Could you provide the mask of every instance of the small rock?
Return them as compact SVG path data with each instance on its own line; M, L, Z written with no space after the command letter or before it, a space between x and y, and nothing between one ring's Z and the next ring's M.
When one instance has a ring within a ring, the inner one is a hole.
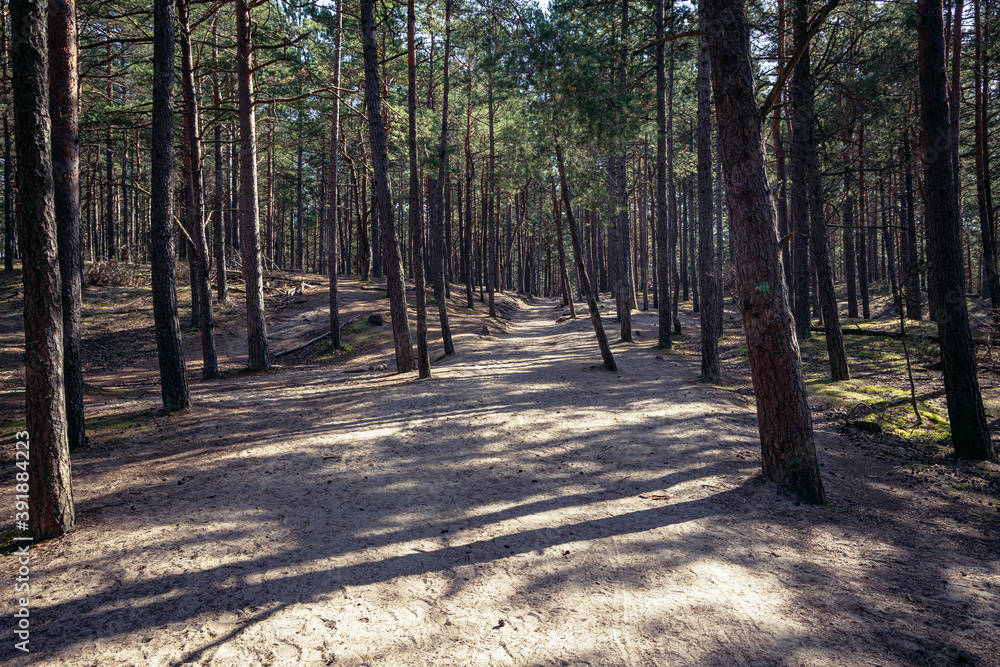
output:
M383 318L381 314L371 314L367 319L368 323L374 326L383 326L385 323Z

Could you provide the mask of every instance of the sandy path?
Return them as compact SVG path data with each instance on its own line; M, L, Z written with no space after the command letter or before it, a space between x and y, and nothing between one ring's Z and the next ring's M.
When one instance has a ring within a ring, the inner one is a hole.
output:
M0 652L12 664L140 665L949 665L961 660L996 666L1000 626L996 538L942 523L918 534L894 513L899 503L875 460L870 480L848 481L836 474L842 458L855 455L835 436L819 435L831 506L801 507L757 477L759 462L754 410L735 394L698 384L695 356L656 355L654 315L636 315L639 345L615 345L621 373L603 372L587 320L555 324L554 302L541 301L520 311L513 336L458 337L458 356L435 365L433 378L308 370L198 386L197 408L165 420L110 456L121 465L112 474L106 461L84 461L74 469L88 490L80 494L81 530L36 550L33 655L16 659L7 641ZM852 503L866 494L879 496L877 517Z

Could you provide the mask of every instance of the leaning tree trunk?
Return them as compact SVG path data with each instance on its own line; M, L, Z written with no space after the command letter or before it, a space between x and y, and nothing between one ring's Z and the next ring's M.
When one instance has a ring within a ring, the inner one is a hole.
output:
M926 201L927 251L935 292L934 306L939 335L948 410L956 456L969 459L997 461L997 457L992 444L983 406L977 374L977 366L967 314L961 247L961 226L955 190L944 56L943 20L941 0L918 0L918 63L921 104L921 118Z
M563 155L557 128L555 132L556 145L557 167L560 180L563 202L566 210L567 220L570 230L578 277L586 298L590 315L606 370L614 372L618 371L601 319L599 306L595 297L595 289L588 276L583 258L583 251L573 211Z
M256 135L254 105L252 50L249 7L246 0L236 0L238 93L240 132L240 205L239 222L243 265L242 270L245 284L248 330L249 370L267 370L270 366L263 296L263 287L259 230Z
M414 280L417 334L418 374L419 378L430 378L430 369L427 333L426 299L424 265L424 235L420 180L417 153L416 55L415 30L415 0L408 0L407 9L408 135L409 182L409 211L412 251L413 276Z
M706 24L727 194L735 242L738 301L747 335L748 353L756 398L764 474L799 495L804 501L815 503L825 502L815 453L812 424L792 319L786 297L775 218L764 155L763 126L750 54L750 28L743 0L705 0Z
M16 173L18 197L17 216L23 268L26 388L26 431L17 433L19 442L27 441L29 459L27 481L17 485L18 494L27 491L29 506L27 519L32 537L38 540L53 538L73 530L75 525L63 376L63 336L60 269L57 246L52 155L50 146L48 72L46 45L46 0L12 0L9 5L11 18L12 99L15 117L15 138L18 160Z
M397 368L398 373L414 370L414 363L403 281L403 268L396 237L394 214L390 189L388 159L382 113L381 87L379 79L377 46L374 34L373 0L361 0L360 8L362 28L362 38L369 131L376 196L379 212L384 264L385 262Z
M175 283L175 252L173 202L173 133L174 37L174 0L155 0L154 9L153 95L151 148L150 243L150 257L154 319L164 412L186 409L190 403L180 331Z
M700 316L702 345L700 378L703 382L718 384L720 380L718 341L722 324L716 300L721 300L721 287L715 265L715 251L712 180L712 162L710 80L710 67L707 43L704 37L700 37L697 67L697 129L698 135L697 158L699 245L698 261L701 290ZM704 13L699 11L702 30L705 22Z
M338 257L339 191L339 146L340 124L340 97L335 97L333 101L330 158L330 203L328 219L327 247L330 285L329 292L331 340L334 349L341 349L342 343L339 320L338 285L339 262ZM343 23L342 0L336 0L336 30L335 39L333 85L335 89L340 89L341 73L341 58Z
M200 129L191 46L190 22L189 18L190 0L177 0L178 23L181 31L181 78L185 109L185 118L188 154L190 167L186 175L187 213L195 253L194 262L198 277L198 281L192 281L196 294L196 306L199 313L199 319L203 357L202 379L215 379L219 377L217 358L215 347L214 324L211 300L211 287L209 277L209 251L205 228L203 182Z
M86 445L83 396L83 378L81 352L81 273L78 268L82 260L79 185L79 143L78 120L79 114L75 0L50 0L48 11L50 104L55 213L57 229L61 283L64 359L64 381L69 449L75 450Z

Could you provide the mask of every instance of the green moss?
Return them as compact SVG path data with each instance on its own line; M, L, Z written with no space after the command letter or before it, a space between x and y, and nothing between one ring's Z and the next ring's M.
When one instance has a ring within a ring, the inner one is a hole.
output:
M153 409L129 413L117 413L108 415L85 417L85 426L87 430L92 432L111 431L127 431L138 430L148 426L150 421L157 415Z

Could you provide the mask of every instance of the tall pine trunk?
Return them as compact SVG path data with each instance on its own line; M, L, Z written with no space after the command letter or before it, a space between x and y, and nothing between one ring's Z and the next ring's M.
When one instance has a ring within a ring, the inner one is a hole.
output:
M25 343L26 431L17 433L19 442L27 440L29 456L29 526L32 537L37 540L52 538L74 530L75 520L67 430L63 367L62 287L57 246L52 155L50 143L48 73L46 45L46 0L14 0L9 3L11 22L12 99L15 118L15 138L17 153L17 215L23 270Z
M967 312L960 240L961 226L955 190L944 56L943 18L941 0L918 0L918 63L921 103L920 108L926 195L927 251L935 291L934 306L939 335L949 416L956 456L969 459L997 461L997 457L990 438L977 375L977 366Z
M802 105L802 112L794 116L802 124L792 131L801 133L805 173L805 185L809 211L809 226L810 246L816 277L816 287L825 333L825 337L832 380L845 380L850 378L839 315L839 311L834 286L834 275L827 239L825 207L819 162L819 151L816 137L815 82L811 69L808 45L804 50L797 67L796 75L798 83L802 88L799 99ZM806 25L809 0L796 0L793 17L796 49L806 37Z
M78 120L79 114L75 0L49 0L48 15L48 43L52 158L54 182L54 212L56 221L61 282L65 392L69 449L74 450L86 445L83 396L83 378L81 352L81 272L78 267L82 261L79 180L80 169Z
M339 320L338 285L339 258L338 251L338 228L340 217L339 179L340 101L338 96L333 101L330 158L330 204L328 218L327 247L330 286L329 293L331 342L334 349L341 349L342 343ZM333 85L335 89L339 89L341 81L341 56L343 32L342 5L343 0L336 0L336 30L335 39Z
M250 31L251 27L249 8L246 0L236 0L238 98L240 133L240 200L239 223L247 313L249 370L267 370L270 366L263 296L263 286L259 232L256 134L254 104L252 48Z
M189 0L177 0L178 23L181 31L181 78L184 101L188 159L184 164L189 165L186 175L187 211L188 227L191 231L195 254L194 263L197 273L197 282L192 278L192 287L196 294L195 305L199 313L199 319L203 357L202 379L215 379L219 377L214 335L214 322L211 303L211 288L209 280L209 252L205 229L203 181L201 157L200 123L196 96L190 33Z
M421 196L420 177L418 169L417 140L416 55L415 32L415 0L408 0L407 11L408 133L409 185L409 215L412 249L413 278L414 280L417 333L418 375L421 379L430 377L430 369L428 343L424 265L424 233Z
M973 69L974 73L974 121L977 200L983 248L982 261L994 319L1000 321L1000 277L998 277L996 237L991 208L987 195L989 178L987 155L988 114L987 97L988 88L984 90L983 63L983 28L980 13L980 0L973 0L974 12L975 48Z
M163 404L166 413L187 408L190 402L177 306L175 271L175 246L173 201L174 141L174 43L175 23L174 0L154 0L153 97L151 142L150 255L154 320Z
M561 185L562 197L567 216L567 220L570 230L578 277L588 304L590 315L606 370L614 372L618 371L601 319L599 306L595 297L595 288L587 273L583 259L583 249L581 244L573 210L566 172L565 163L559 137L558 128L555 132L555 147L557 159L557 168Z
M716 272L712 182L712 161L710 81L711 74L707 42L705 37L700 37L697 67L697 160L699 243L698 263L701 292L700 314L702 346L700 379L704 382L716 384L720 381L718 340L721 332L720 312L716 302L721 299L721 286ZM700 24L703 31L705 20L704 11L700 11Z
M825 501L816 458L811 417L806 395L799 352L784 286L775 218L766 168L763 141L763 119L758 104L750 52L750 28L743 0L705 0L706 30L709 47L727 195L736 246L736 269L738 298L747 338L749 360L757 404L764 474L797 494L805 501L817 504Z
M222 122L216 122L214 129L215 144L214 149L215 177L214 218L213 230L214 234L214 245L217 276L217 297L220 302L224 303L228 301L228 285L226 269L226 256L223 209L224 205L224 181L222 147ZM213 46L213 67L214 71L212 76L213 100L217 107L221 107L222 101L218 70L218 48ZM213 25L213 39L218 42L217 20Z
M374 33L373 0L361 0L360 6L365 77L365 92L367 107L375 192L379 213L383 254L387 276L387 289L389 297L397 368L398 373L414 370L414 363L403 281L403 268L396 237L394 214L390 189L387 148L382 113L381 89L378 68L378 56Z
M664 0L656 0L656 104L657 122L656 203L655 250L657 269L656 273L657 285L656 296L658 315L658 346L664 348L672 348L671 323L670 276L670 263L668 257L669 238L668 231L667 200L667 159L666 78L665 66L664 27Z
M448 135L450 78L449 80L451 45L451 0L445 0L445 44L443 78L443 89L441 130L438 154L438 168L436 204L431 229L433 237L431 254L436 268L433 272L435 301L437 301L444 351L445 355L453 355L455 351L448 315L446 282L448 273L447 266L448 247L445 243L444 219L446 176L448 157L447 147Z

